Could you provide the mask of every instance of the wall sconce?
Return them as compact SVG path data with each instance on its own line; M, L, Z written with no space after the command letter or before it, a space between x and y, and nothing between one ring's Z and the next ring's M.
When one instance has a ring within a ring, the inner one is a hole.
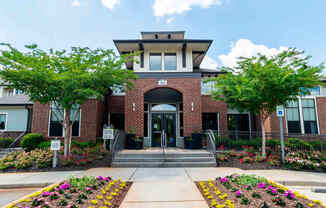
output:
M191 105L191 111L194 111L194 102L192 102Z
M134 113L135 109L135 103L133 103L132 106L132 110Z

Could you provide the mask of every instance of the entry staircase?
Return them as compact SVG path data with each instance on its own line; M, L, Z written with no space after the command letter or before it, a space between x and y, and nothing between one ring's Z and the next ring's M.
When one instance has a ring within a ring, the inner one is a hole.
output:
M140 150L125 150L121 148L115 148L120 150L116 151L113 149L112 161L111 166L114 167L179 167L216 167L216 151L215 147L214 136L207 132L206 131L207 145L206 149L194 150L183 149L177 148L151 148ZM120 143L122 141L120 137ZM113 141L113 147L115 146ZM118 140L119 138L114 138Z

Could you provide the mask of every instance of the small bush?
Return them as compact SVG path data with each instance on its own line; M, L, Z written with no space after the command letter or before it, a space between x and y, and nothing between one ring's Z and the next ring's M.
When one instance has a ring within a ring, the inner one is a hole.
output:
M38 146L39 149L46 149L50 148L51 144L51 141L45 141L41 142Z
M14 140L13 138L0 138L0 148L8 148L10 144L11 144L15 141Z
M266 146L270 147L274 147L273 148L278 146L282 144L281 143L280 140L274 139L268 139L266 142Z
M93 141L80 142L76 141L72 141L72 146L76 146L77 148L84 149L88 147L95 147L96 145L97 144Z
M44 139L42 135L40 134L35 133L32 133L25 135L22 140L21 143L22 148L26 151L30 151L36 149L40 143L44 142Z
M305 141L301 139L295 138L289 138L286 143L286 146L293 150L311 150L313 149L312 145Z

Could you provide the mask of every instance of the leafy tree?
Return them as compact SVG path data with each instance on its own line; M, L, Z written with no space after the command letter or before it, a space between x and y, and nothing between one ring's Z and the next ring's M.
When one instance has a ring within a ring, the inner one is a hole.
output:
M288 101L296 100L298 96L303 96L309 94L309 88L322 84L321 80L322 78L321 73L324 68L322 64L318 66L312 66L308 64L310 57L305 57L302 52L295 49L289 49L272 57L268 57L260 54L255 57L249 58L241 58L235 68L224 68L225 73L215 78L209 79L215 81L215 89L212 93L212 99L221 100L227 103L228 107L236 109L240 111L248 111L260 116L261 120L260 124L262 129L262 154L265 155L266 138L265 133L264 123L269 116L276 111L277 105L286 105Z
M79 106L91 97L99 99L103 99L111 87L125 85L128 87L132 86L132 82L136 77L131 70L123 69L123 65L127 59L132 58L135 54L130 54L119 57L112 50L100 49L93 50L88 48L72 47L70 51L62 50L53 50L45 51L38 48L37 45L31 45L25 46L27 50L23 52L6 43L1 43L0 66L0 75L3 80L11 84L11 87L23 90L29 96L32 101L43 104L50 103L57 108L55 116L63 118L62 124L64 129L64 155L69 157L71 142L72 126L80 111L80 107L76 110L71 111L75 106ZM70 114L75 111L75 115Z

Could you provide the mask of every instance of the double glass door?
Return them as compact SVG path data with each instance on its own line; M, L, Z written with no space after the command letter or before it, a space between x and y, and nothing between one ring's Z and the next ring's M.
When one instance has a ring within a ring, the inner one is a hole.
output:
M162 141L161 139L163 135L163 133L166 139L166 143L167 147L176 147L176 114L174 113L152 113L152 146L155 147L161 147L161 143Z

